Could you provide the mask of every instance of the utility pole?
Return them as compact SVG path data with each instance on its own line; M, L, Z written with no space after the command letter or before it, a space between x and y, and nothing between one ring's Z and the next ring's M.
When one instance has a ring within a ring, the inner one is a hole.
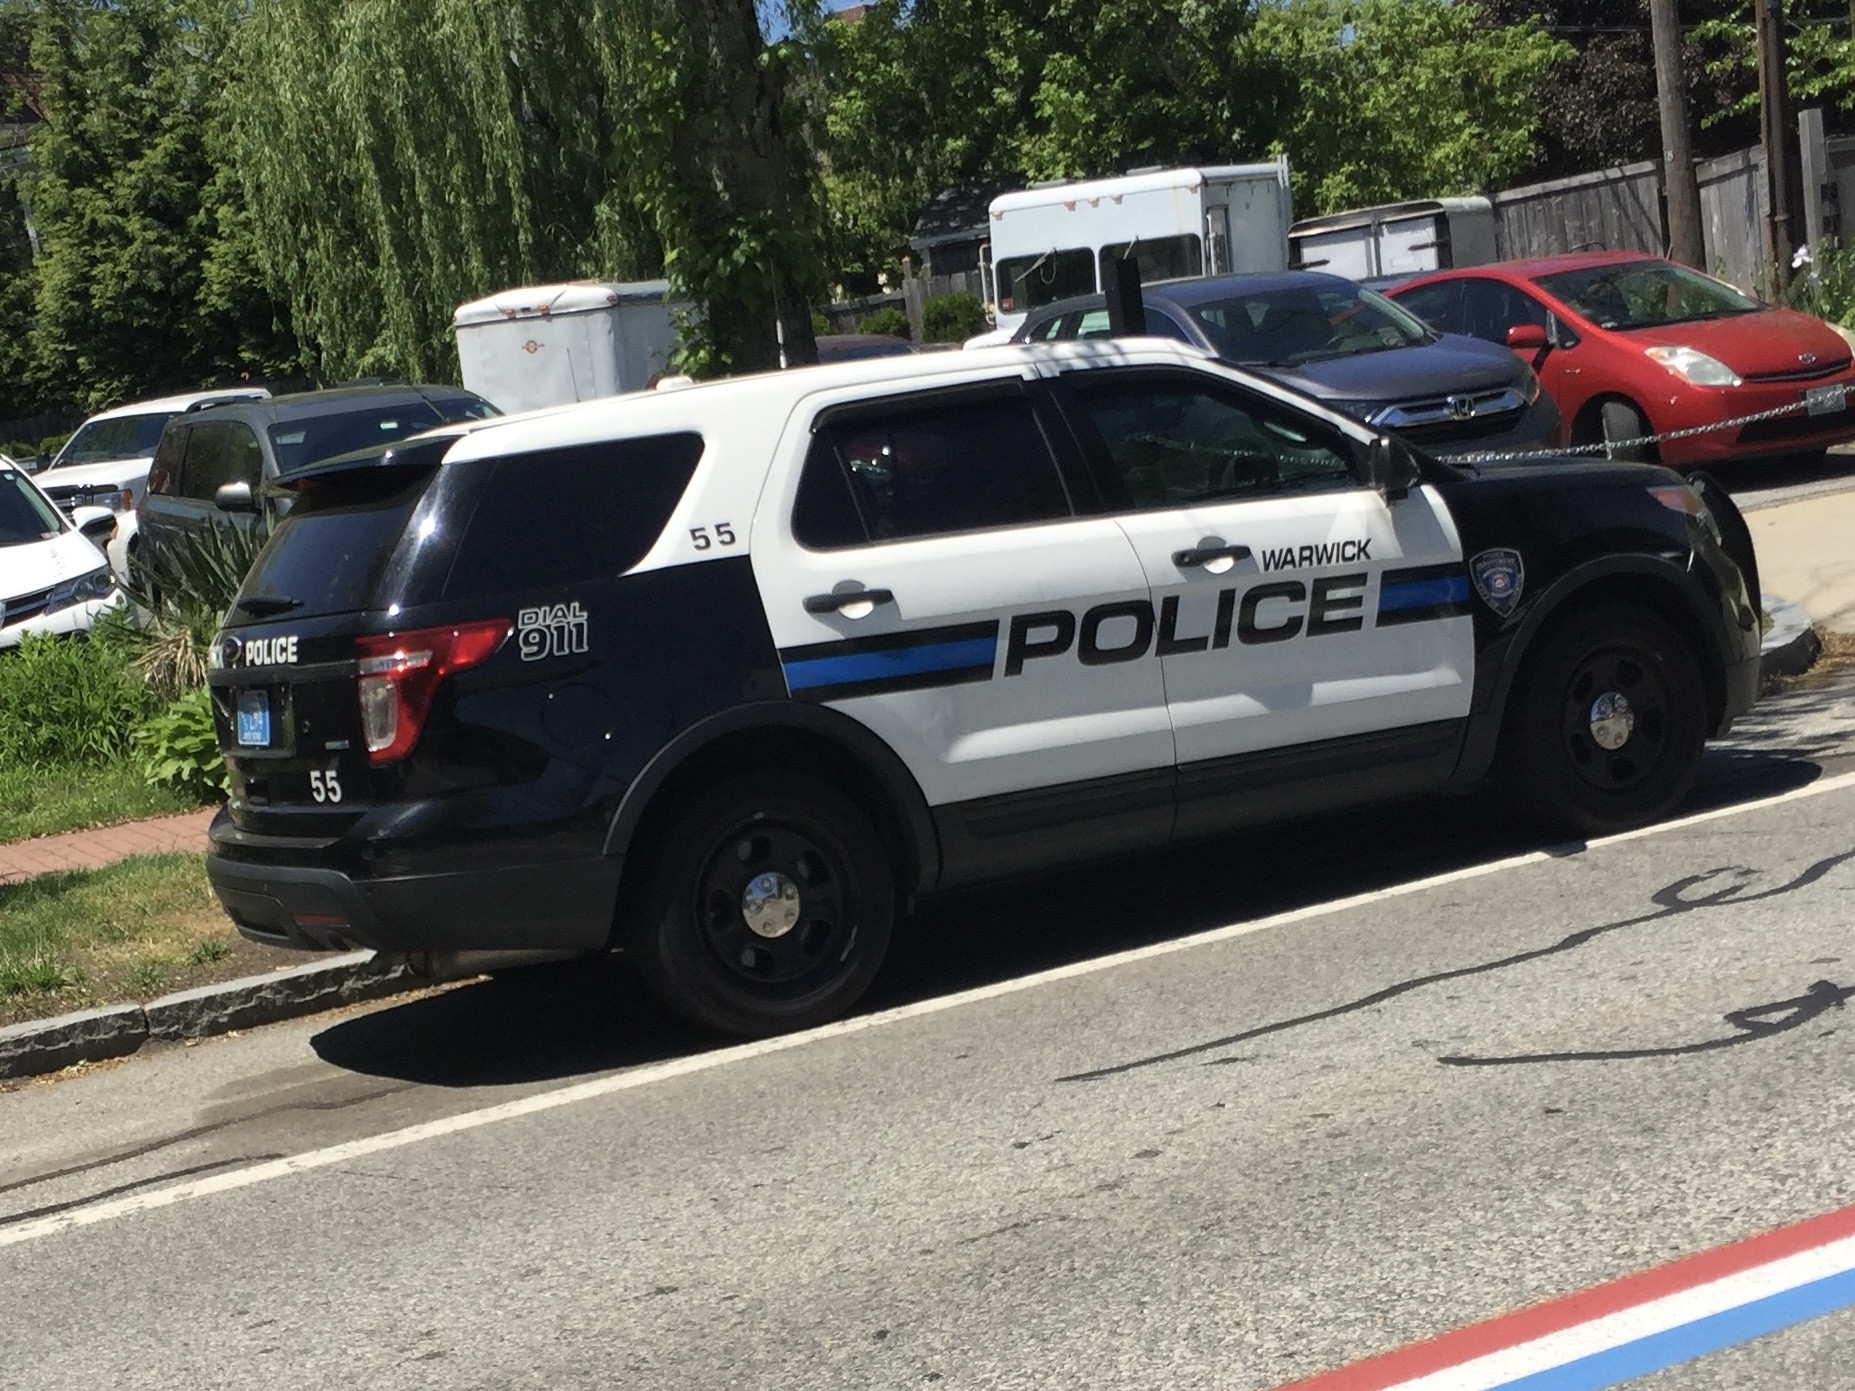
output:
M1782 291L1790 276L1790 261L1802 223L1800 214L1798 153L1788 114L1786 62L1781 0L1755 0L1756 28L1760 91L1761 141L1765 153L1769 209L1765 240L1770 279L1765 293L1774 297Z
M1649 0L1663 155L1669 255L1674 261L1704 269L1705 255L1698 184L1693 159L1682 63L1682 47L1676 0Z

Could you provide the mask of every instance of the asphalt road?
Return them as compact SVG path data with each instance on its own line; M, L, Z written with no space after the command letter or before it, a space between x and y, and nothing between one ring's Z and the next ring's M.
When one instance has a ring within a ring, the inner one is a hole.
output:
M1855 489L1855 448L1843 446L1824 454L1716 466L1710 470L1723 482L1743 512L1819 496Z
M1367 812L936 905L912 924L866 1013L847 1024L767 1045L724 1047L666 1021L611 971L489 982L151 1055L85 1076L0 1093L0 1387L1161 1387L1263 1388L1855 1201L1855 1110L1847 1000L1855 985L1855 676L1844 676L1767 701L1711 756L1689 820L1589 847L1540 847L1479 801ZM1855 1386L1855 1316L1839 1314L1640 1382L1666 1387Z

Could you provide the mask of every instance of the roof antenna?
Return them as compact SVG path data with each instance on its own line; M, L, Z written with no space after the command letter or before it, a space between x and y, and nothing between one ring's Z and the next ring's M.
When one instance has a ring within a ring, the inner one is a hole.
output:
M1116 259L1109 263L1105 286L1110 338L1144 336L1147 332L1146 315L1141 286L1139 262L1133 259Z

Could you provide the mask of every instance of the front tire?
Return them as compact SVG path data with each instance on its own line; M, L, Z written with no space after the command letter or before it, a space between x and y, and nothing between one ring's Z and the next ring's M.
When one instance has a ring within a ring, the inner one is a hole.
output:
M1631 462L1651 461L1653 446L1645 443L1623 443L1639 439L1652 433L1648 421L1631 403L1618 400L1604 402L1598 414L1601 438L1606 447L1606 458Z
M1503 782L1511 799L1538 818L1585 838L1628 830L1664 818L1679 806L1693 786L1706 733L1701 669L1685 639L1657 614L1633 605L1607 605L1576 614L1556 630L1529 661L1503 733Z
M895 881L889 858L868 814L829 784L795 771L771 768L749 772L702 791L643 850L654 859L642 891L625 915L622 944L646 985L673 1010L698 1023L730 1034L759 1037L815 1026L845 1014L872 982L888 949L896 914Z

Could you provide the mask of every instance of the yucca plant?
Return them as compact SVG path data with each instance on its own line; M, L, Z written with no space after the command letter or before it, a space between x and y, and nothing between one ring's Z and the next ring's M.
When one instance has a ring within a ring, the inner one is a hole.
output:
M178 544L156 547L144 543L127 589L138 611L133 664L164 701L205 686L208 647L267 537L263 531L250 531L225 523L215 523Z

